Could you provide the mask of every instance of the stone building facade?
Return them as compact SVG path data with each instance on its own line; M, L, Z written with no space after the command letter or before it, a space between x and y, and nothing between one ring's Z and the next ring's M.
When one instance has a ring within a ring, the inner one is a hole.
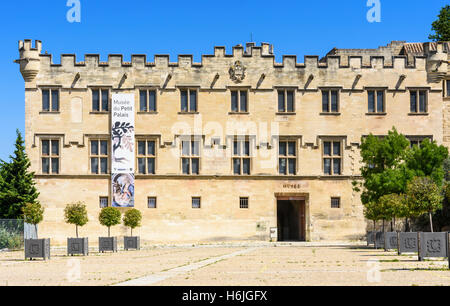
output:
M87 54L82 62L70 54L62 54L59 65L54 63L50 54L43 54L41 41L19 41L20 58L16 61L25 81L25 136L26 148L45 212L44 222L40 226L40 235L61 244L74 233L73 226L64 223L64 209L67 203L82 201L87 204L90 222L81 229L81 235L93 239L107 233L97 220L101 206L111 205L110 168L111 134L111 94L130 93L135 95L136 170L135 177L135 207L143 213L142 227L134 231L144 240L154 242L184 242L238 240L283 240L330 241L356 239L364 235L367 227L359 194L352 190L352 181L360 178L360 162L359 147L362 135L384 135L394 126L415 144L427 136L446 146L450 146L450 77L448 73L448 44L442 43L409 44L397 41L379 49L334 49L323 58L306 55L302 64L297 63L297 56L284 55L281 63L276 62L271 44L234 46L230 55L223 47L215 47L213 55L203 55L200 63L194 63L192 55L179 55L176 62L171 62L168 55L155 55L152 62L144 55L131 55L131 62L125 62L122 55L108 55L108 62L101 62L98 54ZM124 226L116 226L111 231L119 236L129 233Z

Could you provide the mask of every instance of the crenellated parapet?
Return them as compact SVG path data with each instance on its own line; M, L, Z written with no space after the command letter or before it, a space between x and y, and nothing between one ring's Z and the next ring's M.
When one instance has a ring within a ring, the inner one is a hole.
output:
M294 84L303 83L305 87L321 74L326 79L330 79L340 73L352 73L356 75L384 70L402 75L407 71L418 71L428 74L429 82L437 82L448 73L448 49L438 42L437 46L423 43L423 52L412 55L400 52L396 42L396 53L389 53L383 49L382 55L368 55L358 49L345 53L331 52L321 59L317 56L305 56L302 64L295 55L283 55L281 62L277 62L274 54L272 45L264 43L257 47L254 43L247 43L245 48L241 45L234 46L229 54L223 46L214 46L214 54L202 55L200 63L194 62L193 55L186 54L178 55L177 60L173 63L168 54L155 54L152 62L145 54L137 54L131 55L131 61L125 61L122 54L110 54L105 62L100 61L100 54L86 54L83 61L78 61L75 54L61 54L59 65L54 62L51 54L41 54L42 45L40 41L36 41L35 47L31 47L31 40L19 41L20 58L15 62L20 63L20 69L26 82L32 82L40 72L43 81L48 80L47 75L59 76L65 73L74 73L91 82L97 83L110 84L109 78L119 72L118 78L124 78L125 75L136 84L146 83L157 84L162 87L168 86L174 88L177 84L167 85L171 79L183 84L198 84L206 88L224 88L233 84L230 80L235 81L235 85L247 85L257 88L264 88L264 80L271 76L271 81L266 82L267 89L276 83L290 83L281 80L290 79ZM242 81L230 76L235 66L239 69L248 70Z

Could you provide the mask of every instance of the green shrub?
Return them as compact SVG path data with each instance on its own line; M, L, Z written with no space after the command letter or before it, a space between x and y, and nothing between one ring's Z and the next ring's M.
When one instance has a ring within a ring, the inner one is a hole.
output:
M9 249L18 249L22 247L23 243L23 239L21 233L15 232L11 232L4 228L0 228L0 249L8 248Z

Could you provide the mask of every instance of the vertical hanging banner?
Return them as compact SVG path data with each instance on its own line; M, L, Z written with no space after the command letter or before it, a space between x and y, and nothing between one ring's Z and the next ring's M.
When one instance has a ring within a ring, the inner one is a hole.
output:
M112 141L112 153L111 170L112 176L111 180L112 188L112 207L134 207L134 190L135 154L135 129L134 94L112 94L112 114L111 119L112 125L111 133Z

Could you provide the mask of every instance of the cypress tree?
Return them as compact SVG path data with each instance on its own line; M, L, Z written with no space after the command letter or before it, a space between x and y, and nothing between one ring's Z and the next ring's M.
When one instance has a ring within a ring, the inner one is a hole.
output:
M11 219L23 219L23 207L28 203L39 203L37 199L39 195L35 186L34 177L34 173L27 170L30 166L30 161L25 151L24 141L19 130L16 130L17 138L15 144L14 156L10 156L10 163L0 159L0 218Z

